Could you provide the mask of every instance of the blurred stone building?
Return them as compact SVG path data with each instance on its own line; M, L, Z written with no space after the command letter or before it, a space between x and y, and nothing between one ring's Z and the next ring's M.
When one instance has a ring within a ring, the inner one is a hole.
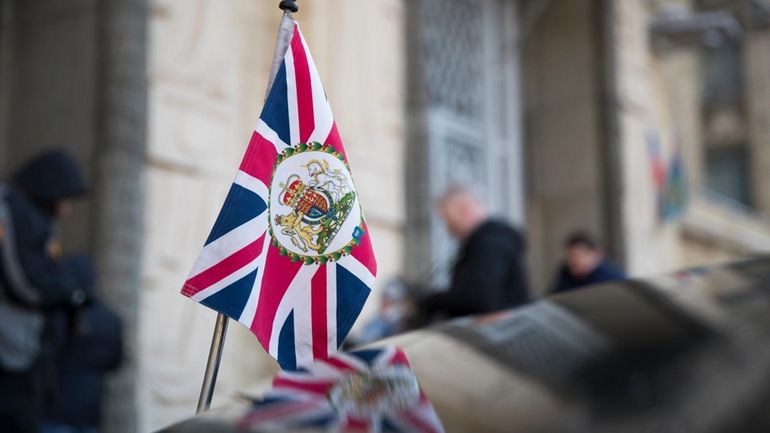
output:
M548 284L548 274L566 233L577 227L585 227L601 235L611 255L626 265L632 275L643 275L718 261L768 248L770 138L767 134L767 92L770 81L766 68L770 53L768 23L770 4L764 1L636 1L529 2L547 4L526 40L522 63L525 79L526 226L533 249L530 259L537 288Z
M545 293L560 258L563 239L572 230L585 227L601 236L611 256L638 276L724 260L770 248L770 17L770 2L759 0L422 0L300 1L299 19L321 74L344 139L378 255L380 284L399 274L424 284L444 282L453 246L433 210L432 201L449 183L469 183L485 197L494 213L524 227L528 236L530 275L534 292ZM246 0L0 0L0 171L4 176L33 153L59 143L73 150L87 168L94 191L61 230L69 251L89 250L97 257L102 291L129 323L130 360L111 385L108 432L150 431L193 413L216 314L177 294L215 218L261 108L280 13L273 2ZM275 368L246 329L231 326L214 405L245 384L263 379ZM363 317L377 306L374 294Z

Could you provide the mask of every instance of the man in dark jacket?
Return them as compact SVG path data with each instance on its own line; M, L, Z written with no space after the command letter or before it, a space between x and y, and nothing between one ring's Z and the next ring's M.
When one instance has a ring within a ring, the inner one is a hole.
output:
M561 293L593 284L617 280L621 280L626 278L624 271L605 258L603 253L597 241L589 234L585 232L574 232L567 240L565 244L566 250L566 260L559 270L551 294Z
M461 243L452 271L451 284L448 290L428 296L418 302L421 312L430 315L438 315L448 318L491 312L516 306L527 302L529 298L526 274L523 262L524 242L520 232L503 222L490 219L482 203L469 190L462 188L453 188L442 196L438 207L450 233Z
M80 170L70 155L62 151L51 151L42 155L25 166L14 176L10 185L0 185L0 424L4 433L38 432L43 410L43 378L53 358L55 349L61 342L56 332L48 333L47 318L58 311L79 307L87 298L75 272L60 260L61 247L55 235L54 222L69 212L71 199L83 194L86 189Z

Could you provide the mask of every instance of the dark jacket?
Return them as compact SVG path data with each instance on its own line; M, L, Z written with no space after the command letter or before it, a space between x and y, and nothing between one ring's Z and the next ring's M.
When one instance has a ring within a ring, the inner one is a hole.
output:
M105 373L118 367L123 357L122 326L119 317L99 300L95 300L79 310L72 320L73 336L63 349L58 359L58 384L48 416L48 421L69 425L81 428L98 427L101 420L101 404L103 393Z
M590 274L582 278L575 277L569 271L566 265L562 265L558 274L557 278L551 291L552 294L561 293L589 285L618 280L626 279L625 272L608 260L604 260Z
M524 241L520 233L508 224L499 221L489 220L480 225L466 240L460 247L452 272L451 283L449 290L429 296L419 302L422 311L428 314L441 314L449 318L490 312L517 306L527 302L529 298L526 273L524 266Z
M62 151L51 151L34 160L22 169L14 176L12 184L0 199L4 201L10 213L12 227L4 227L4 230L12 231L12 251L26 281L33 290L27 294L10 281L7 267L0 265L0 285L10 300L28 308L43 309L60 306L69 302L74 291L78 289L78 280L66 267L52 256L49 249L55 233L52 219L56 204L60 200L75 197L84 193L86 189L82 174L70 155ZM6 233L5 242L9 242L10 237Z
M51 243L55 236L53 221L56 204L59 200L78 196L86 190L83 178L74 160L64 151L51 151L37 158L17 173L9 184L0 186L0 279L0 423L2 432L36 432L42 415L46 373L51 367L55 349L60 344L59 337L46 333L46 323L51 316L71 307L78 297L74 295L82 291L76 274L52 254Z

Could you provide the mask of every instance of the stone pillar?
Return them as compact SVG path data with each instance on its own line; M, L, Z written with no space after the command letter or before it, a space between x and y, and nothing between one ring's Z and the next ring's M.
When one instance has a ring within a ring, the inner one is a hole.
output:
M622 154L620 116L622 102L617 87L620 52L615 49L621 31L617 26L617 6L613 0L594 0L593 5L593 17L596 23L596 32L594 36L597 48L596 60L597 64L595 85L598 96L597 100L598 140L599 144L598 159L601 179L599 183L601 198L602 223L605 227L602 234L604 246L607 254L619 263L624 263L626 258L622 198L624 183L621 167Z
M147 107L146 50L148 10L147 0L106 0L99 3L98 20L98 54L100 74L98 136L99 145L95 157L97 177L94 183L96 198L95 215L97 223L94 249L100 285L105 299L116 308L124 323L125 358L123 365L109 383L105 410L104 431L110 433L139 432L140 413L138 403L137 329L140 286L140 268L143 238L143 165L145 153Z
M754 187L754 203L757 210L766 215L770 215L770 68L770 30L758 30L748 32L745 42L746 84L747 106L749 118L749 137L751 157L752 183Z
M13 46L12 40L13 34L12 28L13 22L11 18L13 13L13 1L0 1L0 179L5 179L6 170L9 170L8 163L8 149L7 151L9 133L8 128L8 119L11 99L10 92L12 85L11 71Z

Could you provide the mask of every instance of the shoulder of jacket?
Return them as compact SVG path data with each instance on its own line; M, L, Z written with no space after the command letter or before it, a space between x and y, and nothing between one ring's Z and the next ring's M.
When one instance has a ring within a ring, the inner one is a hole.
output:
M488 240L507 243L513 241L518 242L521 236L520 232L515 228L504 222L495 220L487 221L479 232L479 237Z
M4 205L6 205L11 216L16 230L18 230L22 227L27 230L46 232L50 231L50 223L44 214L32 203L28 199L18 192L11 188L6 188L0 192L0 197Z

